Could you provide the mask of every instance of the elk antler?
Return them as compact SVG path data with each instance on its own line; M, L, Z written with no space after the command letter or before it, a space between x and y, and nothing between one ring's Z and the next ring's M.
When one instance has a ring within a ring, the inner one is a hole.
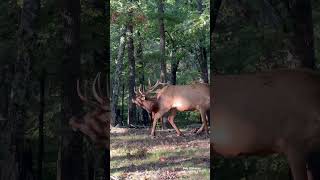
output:
M145 95L145 93L141 90L142 86L140 85L138 90L140 94L141 95Z
M105 99L99 96L96 89L96 85L97 79L101 79L99 78L100 74L100 71L96 76L93 83L92 88L94 98L101 104L104 104L105 103Z
M158 88L159 85L164 85L165 86L169 84L167 83L161 83L158 79L156 83L154 86L153 86L149 88L148 89L145 93L145 94L154 93L155 89ZM149 82L149 87L151 84L149 80Z
M99 73L98 80L98 90L100 94L100 97L106 102L110 101L109 95L110 95L109 83L107 81L106 84L106 94L104 97L101 89L101 78L100 80L101 76L101 73Z
M88 104L92 106L97 106L99 105L95 102L88 99L87 97L83 96L80 90L79 79L77 81L77 93L81 100Z

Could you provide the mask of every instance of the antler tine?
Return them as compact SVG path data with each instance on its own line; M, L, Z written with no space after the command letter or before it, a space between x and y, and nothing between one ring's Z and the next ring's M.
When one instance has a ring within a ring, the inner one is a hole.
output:
M137 94L138 94L135 86L134 88L134 93Z
M98 83L98 91L100 96L104 96L103 95L101 88L101 83L100 76L101 78L101 74L99 71L98 75L99 73L98 77L98 81L97 79Z
M92 106L97 106L98 104L94 102L89 100L87 97L83 96L80 90L79 79L77 81L77 91L78 95L82 101L83 101L88 104Z
M147 94L153 91L160 85L160 81L158 79L156 83L156 84L149 89L147 90L146 94Z
M142 95L145 94L141 91L141 87L143 86L140 85L138 90L141 96Z
M99 76L100 72L96 75L96 76L93 83L92 87L93 95L97 101L101 104L105 103L104 102L104 101L98 94L96 90L96 82Z
M79 79L77 79L77 93L81 100L86 102L87 101L89 100L84 96L82 95L80 90Z
M106 86L107 95L106 96L107 100L111 101L110 100L110 97L112 93L112 91L110 85L110 77L108 73L107 77Z
M153 86L151 84L150 78L148 78L148 83L149 87Z
M105 100L103 101L110 101L110 97L109 97L110 95L109 82L106 81L106 95L104 96L102 92L101 85L101 74L99 71L98 81L97 79L98 83L98 90L101 98Z

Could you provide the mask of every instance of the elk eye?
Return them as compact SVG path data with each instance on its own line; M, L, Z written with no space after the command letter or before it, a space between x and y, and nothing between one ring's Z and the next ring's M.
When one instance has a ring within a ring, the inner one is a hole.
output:
M143 95L142 100L145 100L145 96L144 97Z

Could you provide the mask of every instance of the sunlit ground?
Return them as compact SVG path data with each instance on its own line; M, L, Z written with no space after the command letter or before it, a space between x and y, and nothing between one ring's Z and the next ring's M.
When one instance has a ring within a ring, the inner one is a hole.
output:
M198 179L209 179L210 173L210 151L209 138L203 135L196 135L191 132L192 128L185 129L181 129L185 136L186 137L177 137L174 130L157 130L157 136L154 140L149 137L149 129L124 129L116 128L111 131L111 176L117 179Z

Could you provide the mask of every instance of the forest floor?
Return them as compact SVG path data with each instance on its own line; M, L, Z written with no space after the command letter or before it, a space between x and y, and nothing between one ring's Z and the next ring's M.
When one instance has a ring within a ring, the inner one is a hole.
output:
M209 137L204 135L196 135L191 132L192 128L191 125L189 128L181 129L185 136L183 137L178 137L173 129L163 130L156 129L157 137L153 139L149 137L150 132L148 128L136 129L115 128L111 130L111 176L117 179L198 179L209 179L210 173L210 152Z

